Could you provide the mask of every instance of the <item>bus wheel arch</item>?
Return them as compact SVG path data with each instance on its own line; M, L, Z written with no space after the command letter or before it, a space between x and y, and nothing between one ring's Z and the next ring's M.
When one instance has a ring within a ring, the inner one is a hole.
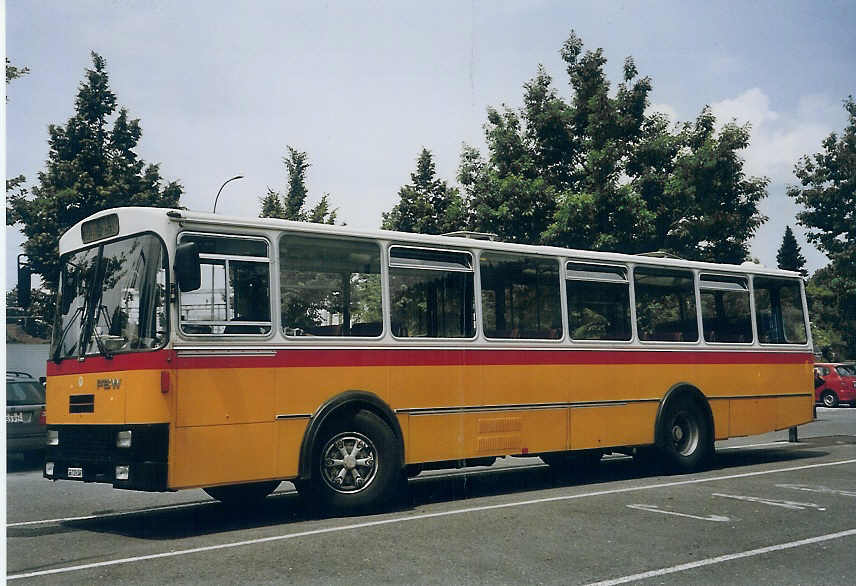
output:
M375 394L367 391L357 390L348 390L327 400L316 412L312 417L303 438L300 450L298 473L298 484L306 484L312 479L313 469L313 454L318 449L318 445L327 429L338 420L348 417L352 417L362 410L368 411L378 417L391 429L397 443L401 461L396 464L398 468L403 469L404 463L404 446L403 435L399 422L392 409L379 397Z
M708 463L713 454L715 431L713 415L706 397L697 387L688 383L678 383L669 389L659 406L655 426L655 444L667 469L676 472L690 472L701 468Z

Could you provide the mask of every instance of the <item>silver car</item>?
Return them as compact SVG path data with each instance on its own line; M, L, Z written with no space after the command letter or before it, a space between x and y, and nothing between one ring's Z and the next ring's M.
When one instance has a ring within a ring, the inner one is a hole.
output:
M25 457L34 460L42 458L45 447L46 426L45 415L45 390L42 384L27 373L15 371L7 371L6 418L6 436L7 454L22 453Z

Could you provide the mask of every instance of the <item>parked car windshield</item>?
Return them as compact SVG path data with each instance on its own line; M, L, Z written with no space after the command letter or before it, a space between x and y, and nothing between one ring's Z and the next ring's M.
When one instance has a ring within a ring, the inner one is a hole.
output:
M836 372L841 376L856 376L856 368L846 365L836 366Z
M38 382L30 380L31 381L7 381L7 391L6 400L7 406L37 405L45 403L45 399L44 388Z
M51 355L54 359L98 353L105 355L158 348L166 342L167 322L165 298L166 286L166 253L160 240L152 234L143 234L67 254L63 258L57 317L53 332Z

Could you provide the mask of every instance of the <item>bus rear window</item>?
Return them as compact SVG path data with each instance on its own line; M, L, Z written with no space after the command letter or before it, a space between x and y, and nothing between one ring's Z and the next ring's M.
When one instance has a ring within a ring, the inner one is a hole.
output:
M782 279L762 277L756 277L753 281L759 342L766 344L805 344L807 339L801 296L800 285L798 281L791 279Z

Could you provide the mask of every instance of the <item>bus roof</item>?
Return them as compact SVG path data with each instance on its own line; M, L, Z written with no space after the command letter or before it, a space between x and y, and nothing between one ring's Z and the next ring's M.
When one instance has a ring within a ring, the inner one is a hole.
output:
M738 273L800 278L800 273L773 268L750 262L745 262L739 265L702 262L660 256L594 251L539 245L530 245L452 236L417 234L384 230L365 230L348 227L268 218L252 218L164 208L125 207L106 210L96 213L71 227L60 239L60 253L88 246L82 241L81 230L82 224L91 220L112 214L119 216L119 235L128 235L147 231L166 232L171 222L181 222L185 227L203 229L228 228L274 230L300 232L324 235L369 238L405 244L459 248L565 257L571 260L611 263L629 263L652 266L696 269L704 271Z

